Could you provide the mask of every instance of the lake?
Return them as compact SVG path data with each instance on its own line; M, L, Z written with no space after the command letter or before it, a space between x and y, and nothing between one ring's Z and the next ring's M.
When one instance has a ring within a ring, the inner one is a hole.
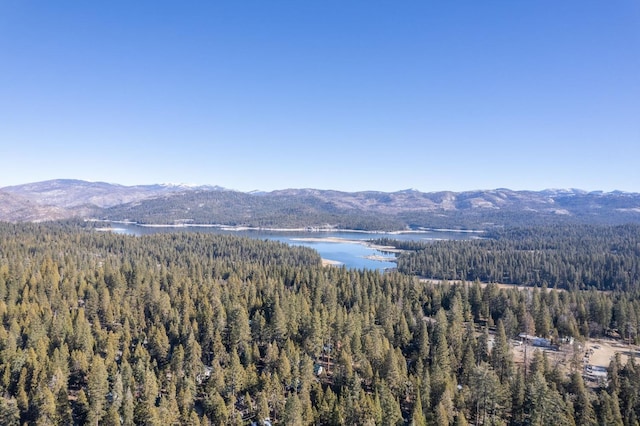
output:
M307 246L316 250L320 255L324 259L336 262L349 268L382 270L395 267L394 259L396 254L377 249L368 245L365 241L380 238L391 238L401 240L426 241L445 240L457 240L477 238L482 235L477 232L462 232L447 230L426 230L418 232L389 233L379 232L335 231L291 231L232 229L215 227L191 226L180 227L144 226L128 223L111 223L112 232L130 235L142 235L171 232L199 232L234 235L258 239L274 240L293 245Z

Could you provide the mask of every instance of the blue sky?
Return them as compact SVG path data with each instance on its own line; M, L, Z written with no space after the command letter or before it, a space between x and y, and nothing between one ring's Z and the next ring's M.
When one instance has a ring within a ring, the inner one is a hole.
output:
M0 187L55 178L73 178L130 185L162 182L208 184L243 190L311 187L351 191L417 189L424 191L507 188L516 189L572 188L640 192L640 4L637 0L423 1L230 1L226 2L130 1L81 2L7 0L0 3Z

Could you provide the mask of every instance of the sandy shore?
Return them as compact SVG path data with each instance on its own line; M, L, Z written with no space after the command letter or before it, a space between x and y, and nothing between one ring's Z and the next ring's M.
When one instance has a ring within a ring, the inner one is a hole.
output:
M397 259L395 257L391 257L378 255L367 255L369 256L364 256L365 259L377 261L386 262L395 262Z
M303 237L301 238L291 238L292 241L311 242L322 242L339 243L360 244L373 249L386 252L399 253L403 251L392 246L385 246L374 244L366 240L353 239L349 239L337 237Z
M341 262L333 260L321 258L322 266L341 266L342 264Z

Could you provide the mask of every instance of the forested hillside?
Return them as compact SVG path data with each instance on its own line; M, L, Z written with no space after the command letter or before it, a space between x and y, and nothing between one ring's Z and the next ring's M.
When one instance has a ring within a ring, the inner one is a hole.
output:
M334 227L342 229L393 230L405 228L405 223L387 214L371 211L363 211L343 208L313 196L303 195L294 196L286 194L272 195L256 195L230 191L193 191L187 193L149 200L140 203L119 205L99 212L101 218L112 220L132 220L140 223L169 224L177 223L216 224L235 226L269 227L274 228Z
M230 190L215 186L163 185L145 185L127 186L102 182L88 182L79 180L60 179L0 188L0 220L13 222L54 220L74 218L137 222L147 224L214 224L236 226L283 228L315 227L377 231L424 228L489 229L498 226L522 226L560 224L613 224L640 223L640 193L569 190L515 191L507 189L479 190L459 192L443 191L426 193L411 189L392 192L370 191L349 192L312 189L293 189L248 193Z
M373 191L349 193L336 191L307 189L278 191L268 193L250 194L232 191L191 191L134 203L123 204L95 212L98 217L110 220L130 220L142 223L168 224L177 223L198 223L288 228L305 227L328 227L365 230L397 230L422 227L464 229L486 229L504 225L511 226L558 224L621 224L640 221L640 195L620 193L587 193L579 191L513 191L505 189L485 191L423 193L411 190L388 193Z
M640 225L605 226L583 225L557 225L493 230L485 234L486 238L477 240L455 241L439 241L431 243L399 242L386 240L378 242L410 250L399 257L397 266L401 272L440 279L495 282L530 286L534 285L572 289L622 290L637 290L640 283Z
M621 292L518 290L476 283L434 285L403 274L320 266L319 256L312 250L278 243L199 233L161 234L137 237L98 232L85 223L0 225L0 424L203 425L245 424L270 418L273 424L452 425L476 424L635 425L640 415L640 370L633 361L625 365L617 358L611 364L608 381L589 387L584 384L578 346L567 348L573 360L565 365L551 364L541 351L533 352L526 367L513 358L508 339L525 332L555 339L569 335L578 341L619 331L629 341L637 343L640 326L640 303L638 291Z

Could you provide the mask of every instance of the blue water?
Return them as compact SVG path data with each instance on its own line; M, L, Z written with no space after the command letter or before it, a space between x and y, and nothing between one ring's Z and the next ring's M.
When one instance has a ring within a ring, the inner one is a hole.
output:
M315 232L246 230L229 230L211 227L147 227L134 224L111 223L114 232L131 235L143 235L164 232L199 232L235 235L259 239L275 240L292 245L306 246L314 249L325 259L337 262L349 268L383 270L395 267L395 254L381 251L363 244L367 240L382 238L391 238L401 240L427 241L477 238L480 234L449 231L427 231L397 234L388 233L348 232L344 231L332 232L319 231ZM370 256L385 257L388 261L375 260L366 258Z

